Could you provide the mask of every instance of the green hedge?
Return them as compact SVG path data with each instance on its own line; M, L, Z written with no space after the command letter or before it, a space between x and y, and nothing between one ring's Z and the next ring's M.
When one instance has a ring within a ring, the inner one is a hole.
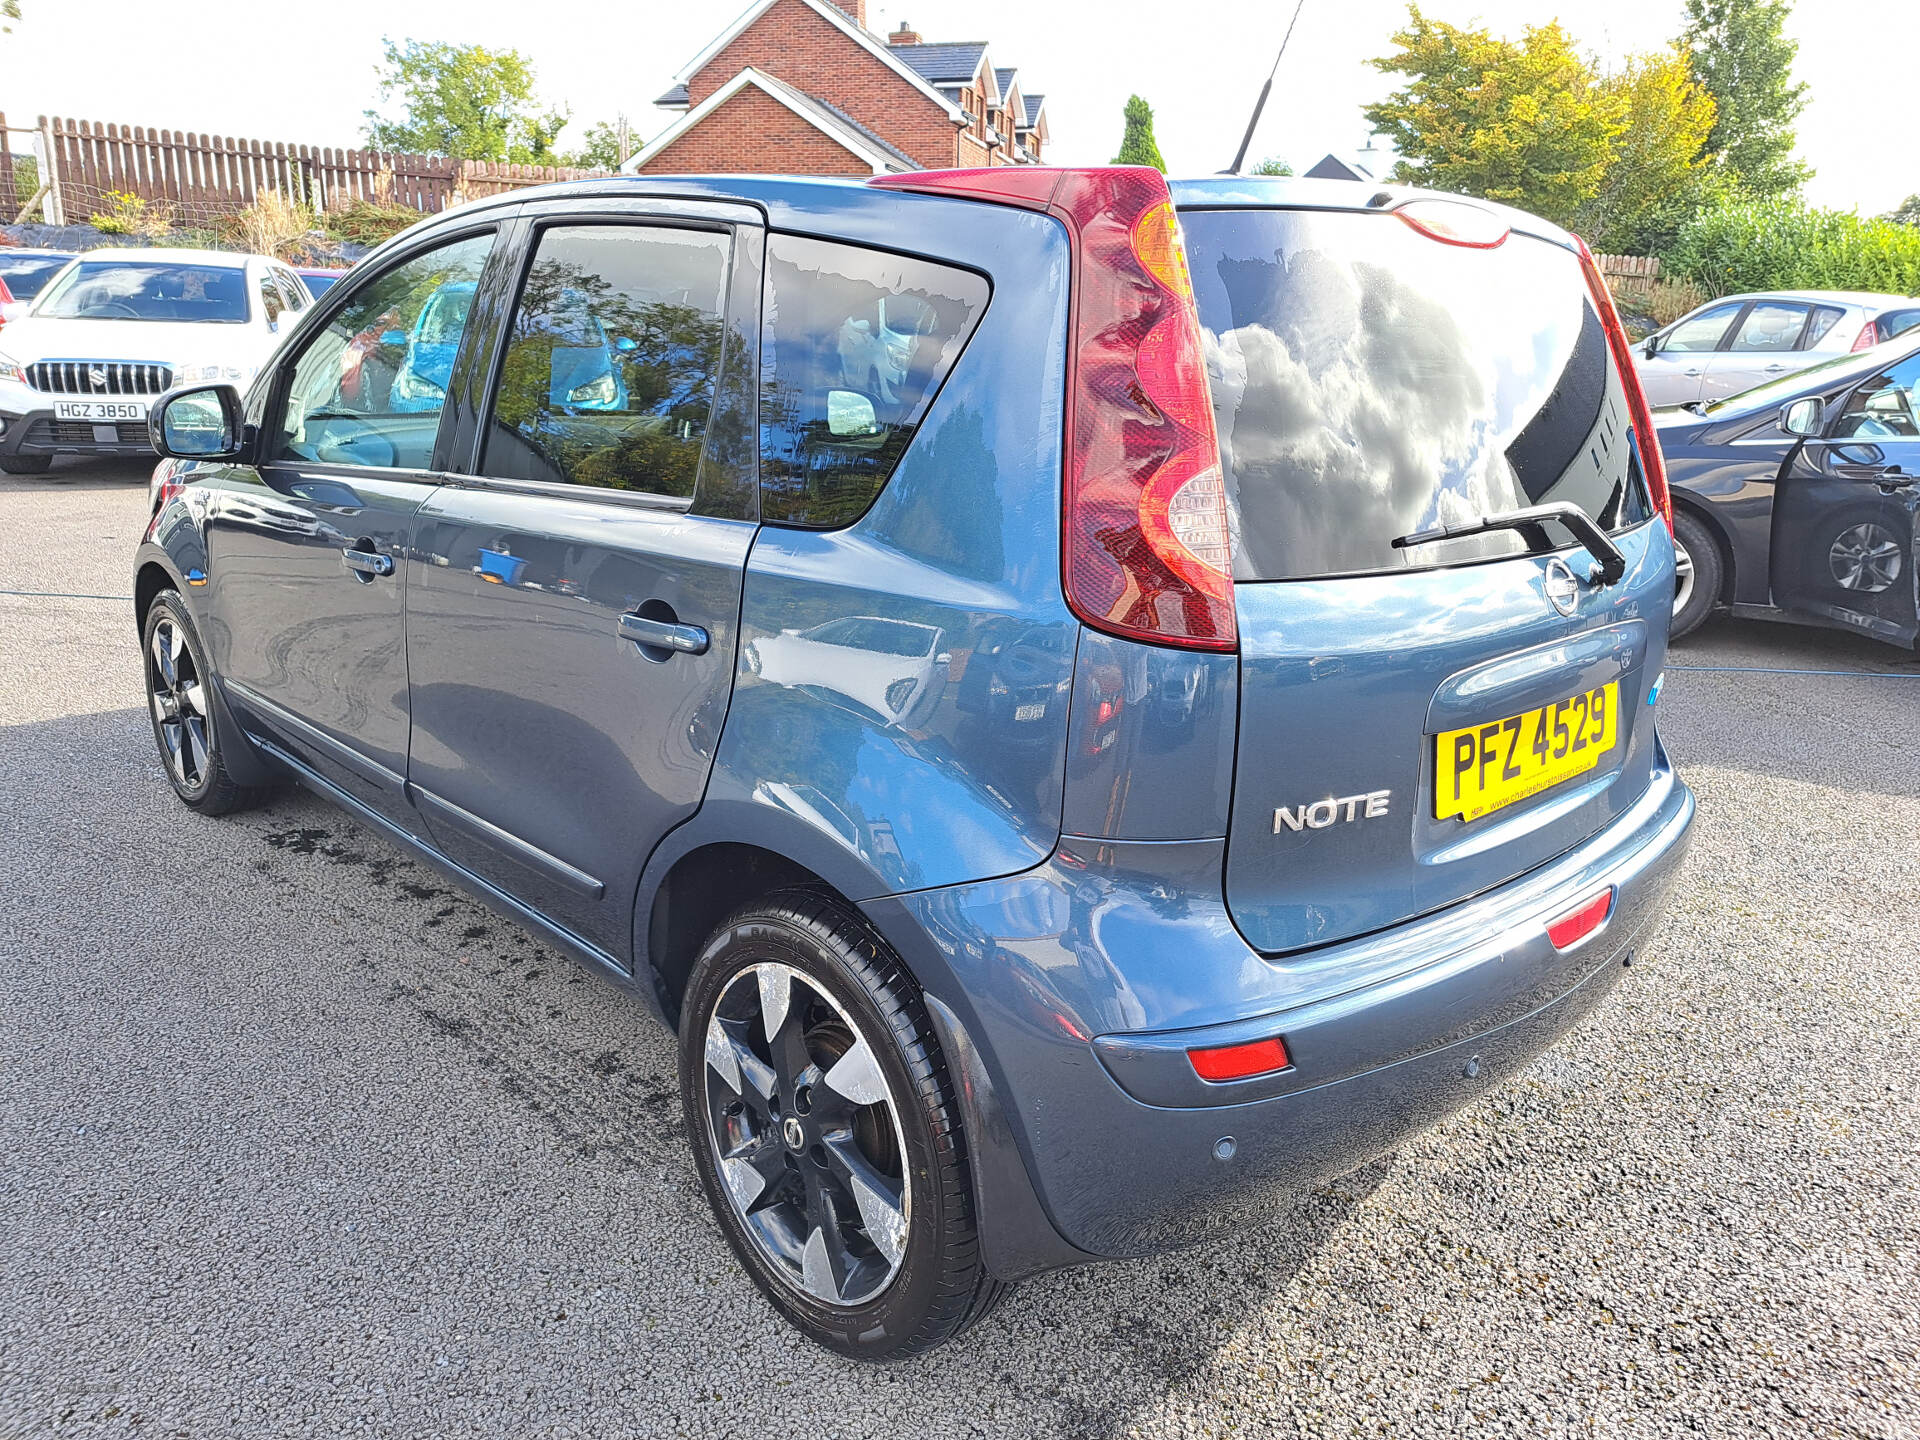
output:
M1857 290L1910 295L1920 293L1920 228L1838 211L1812 209L1791 200L1733 202L1702 210L1685 223L1661 257L1664 275L1692 279L1714 296L1738 292L1789 289Z

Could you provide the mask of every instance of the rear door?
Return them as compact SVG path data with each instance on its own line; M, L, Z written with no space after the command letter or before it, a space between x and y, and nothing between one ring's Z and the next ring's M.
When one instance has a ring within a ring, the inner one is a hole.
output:
M408 635L413 722L408 786L436 842L452 857L612 957L625 959L638 872L655 843L699 804L730 693L744 564L756 527L752 412L763 233L756 212L725 205L612 201L531 212L514 242L523 252L501 292L476 295L474 312L505 317L491 363L454 382L474 398L472 431L460 441L471 477L439 491L423 506L409 573Z
M1574 252L1516 232L1492 250L1441 243L1387 213L1232 210L1183 215L1209 352L1224 470L1238 514L1235 578L1241 657L1241 712L1227 872L1229 909L1258 949L1285 952L1358 935L1470 896L1552 858L1602 827L1646 789L1654 750L1646 690L1662 665L1674 584L1670 535L1650 509L1622 383ZM1579 506L1616 537L1627 573L1609 586L1558 529L1529 536L1506 531L1397 548L1396 537L1559 500Z
M1824 437L1808 441L1795 451L1776 487L1770 557L1773 597L1777 606L1910 647L1920 626L1916 616L1915 513L1920 497L1920 356L1910 355L1867 379L1848 397Z

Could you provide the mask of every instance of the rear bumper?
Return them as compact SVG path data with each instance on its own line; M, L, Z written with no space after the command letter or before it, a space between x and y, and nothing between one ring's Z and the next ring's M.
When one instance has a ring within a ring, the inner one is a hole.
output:
M50 407L17 414L0 411L0 456L62 454L153 457L146 421L122 421L109 424L56 420Z
M1502 1082L1565 1033L1604 997L1653 923L1689 838L1694 799L1660 753L1647 795L1613 825L1541 869L1437 915L1310 954L1269 961L1244 943L1220 902L1221 842L1063 846L1048 865L1019 877L900 897L867 907L976 1045L1005 1123L975 1146L1016 1145L1033 1195L982 1199L989 1263L1008 1276L1075 1257L1153 1254L1255 1221L1287 1194L1359 1166ZM1197 1080L1185 1050L1282 1035L1294 1063L1280 1074L1218 1086ZM1548 941L1545 925L1608 885L1616 895L1604 928L1564 954ZM1045 1214L1053 1235L994 1234L995 1215Z

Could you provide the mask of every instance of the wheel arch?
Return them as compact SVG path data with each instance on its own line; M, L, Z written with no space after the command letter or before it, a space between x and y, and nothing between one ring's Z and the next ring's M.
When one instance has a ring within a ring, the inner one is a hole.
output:
M1720 590L1714 601L1716 606L1732 604L1737 594L1736 572L1738 563L1732 538L1709 505L1699 501L1677 486L1671 494L1676 516L1683 512L1702 526L1713 541L1722 567Z
M154 600L162 590L180 588L180 581L158 560L149 557L139 564L135 577L134 598L136 633L143 632L148 612Z

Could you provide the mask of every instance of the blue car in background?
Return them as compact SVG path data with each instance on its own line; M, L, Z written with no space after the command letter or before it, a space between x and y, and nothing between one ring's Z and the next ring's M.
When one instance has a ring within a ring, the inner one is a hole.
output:
M335 802L624 990L677 1034L685 1137L717 1226L768 1301L802 1333L844 1355L885 1360L946 1343L1043 1270L1206 1243L1276 1213L1286 1195L1362 1164L1510 1077L1597 1006L1654 932L1694 811L1656 730L1677 572L1665 467L1620 321L1586 248L1538 217L1422 191L1263 177L1168 182L1156 169L1006 167L870 179L618 176L471 202L396 236L310 312L251 390L195 384L155 405L154 436L172 458L133 577L150 716L169 783L198 812L230 812L291 778ZM412 315L393 414L340 393L354 338Z

